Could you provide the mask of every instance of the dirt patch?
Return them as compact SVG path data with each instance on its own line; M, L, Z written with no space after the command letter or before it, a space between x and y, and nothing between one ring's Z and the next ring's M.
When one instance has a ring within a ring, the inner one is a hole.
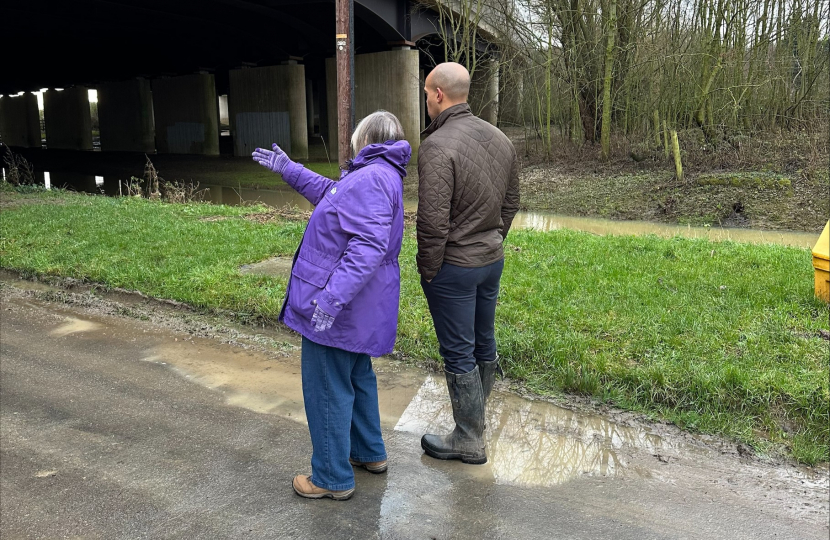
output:
M28 193L24 191L17 191L3 187L0 190L0 210L8 210L21 207L30 204L46 204L61 205L66 204L66 199L58 196L52 197L43 197L43 191L39 188L35 191ZM27 188L19 188L22 190Z
M247 264L240 267L240 272L244 274L265 275L269 276L288 277L292 269L293 261L293 257L273 257L261 262L252 264Z

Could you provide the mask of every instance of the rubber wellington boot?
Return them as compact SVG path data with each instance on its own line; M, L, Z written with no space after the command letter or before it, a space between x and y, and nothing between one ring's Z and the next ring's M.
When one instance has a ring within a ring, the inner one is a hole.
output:
M479 369L483 390L485 405L493 389L497 373L503 377L504 375L500 365L498 355L494 361L478 361L477 365Z
M453 416L456 424L455 428L450 434L443 436L431 434L424 435L421 440L421 445L427 455L439 459L458 459L467 464L482 464L487 462L483 437L484 425L484 396L478 365L471 372L463 374L446 373L447 384L452 404Z

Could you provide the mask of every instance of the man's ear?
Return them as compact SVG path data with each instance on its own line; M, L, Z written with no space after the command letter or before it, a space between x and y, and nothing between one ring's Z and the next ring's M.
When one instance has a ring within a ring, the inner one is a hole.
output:
M436 88L436 100L438 103L442 102L445 96L443 92L440 88Z

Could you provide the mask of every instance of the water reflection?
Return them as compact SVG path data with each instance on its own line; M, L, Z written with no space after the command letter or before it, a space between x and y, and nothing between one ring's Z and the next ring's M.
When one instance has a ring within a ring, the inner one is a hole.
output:
M104 181L104 177L94 175L69 172L55 172L45 171L41 173L36 173L37 180L47 189L51 189L53 187L67 189L81 192L111 195L118 195L118 190L116 185L110 185L108 190L107 184Z
M313 206L303 197L293 190L287 187L283 190L263 190L248 188L240 188L208 185L203 187L207 190L205 200L215 204L238 206L243 204L262 203L279 208L289 205L298 207L302 210L312 210Z
M488 404L486 433L488 457L491 464L493 477L497 483L524 486L549 486L563 483L582 475L618 476L626 469L625 449L659 450L667 446L661 437L642 430L621 426L602 417L575 413L546 402L526 400L515 396L495 392ZM420 435L426 432L446 432L453 428L452 411L443 377L429 376L402 415L395 429Z
M599 416L578 414L543 401L531 401L514 395L494 392L488 406L486 435L489 464L468 469L481 482L525 486L549 486L563 483L583 475L616 476L641 473L627 466L627 456L635 451L651 453L671 447L666 441L646 430L622 426ZM275 414L300 423L305 423L299 360L291 354L283 361L276 361L252 352L242 352L229 356L224 352L204 343L173 342L154 348L144 360L167 365L190 380L222 393L227 403L262 413ZM384 428L413 434L418 437L427 432L447 432L454 426L444 376L423 373L386 359L375 359L373 363L377 374L381 423Z
M560 229L569 229L589 232L600 235L644 235L651 234L669 238L677 236L689 238L700 238L716 241L732 240L736 242L765 244L771 243L811 248L817 239L817 234L792 231L771 231L715 227L696 227L664 224L642 221L618 221L594 218L565 216L541 212L519 212L515 218L512 226L515 228L548 231Z
M224 395L226 403L258 412L278 415L296 422L306 424L302 391L301 373L298 358L288 358L284 361L278 361L253 353L240 353L229 356L223 351L201 344L175 342L153 349L143 360L167 365L183 376L207 388L219 391ZM373 360L378 382L381 425L386 428L394 427L421 385L423 376L417 371L403 368L392 361L381 358Z

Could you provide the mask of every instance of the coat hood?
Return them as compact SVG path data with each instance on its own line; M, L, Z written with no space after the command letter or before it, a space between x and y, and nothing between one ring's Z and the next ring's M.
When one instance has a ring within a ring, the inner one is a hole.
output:
M412 151L410 145L406 140L394 141L390 140L382 143L368 145L363 148L354 159L348 162L348 172L352 172L373 162L380 159L390 164L397 170L401 177L406 177L406 168L410 160Z

